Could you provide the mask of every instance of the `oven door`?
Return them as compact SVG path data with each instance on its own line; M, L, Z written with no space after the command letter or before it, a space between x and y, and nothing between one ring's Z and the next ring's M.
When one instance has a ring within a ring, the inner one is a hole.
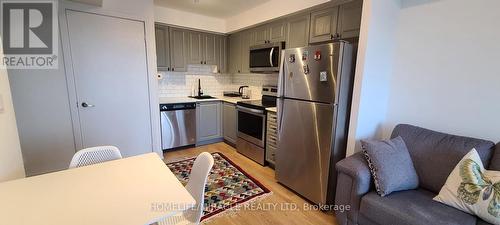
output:
M282 48L283 43L273 43L251 47L250 52L250 62L249 66L251 72L279 72L279 67L280 55Z
M238 134L237 133L238 137L243 139L260 147L264 148L265 140L265 129L266 115L264 110L253 109L237 105Z

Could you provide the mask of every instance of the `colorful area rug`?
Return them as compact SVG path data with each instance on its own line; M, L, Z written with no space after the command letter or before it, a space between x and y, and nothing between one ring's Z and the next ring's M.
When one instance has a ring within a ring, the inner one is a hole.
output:
M214 160L214 165L210 173L205 190L205 205L202 219L202 222L207 222L208 220L227 212L231 209L238 206L266 196L271 193L267 188L254 178L252 177L221 153L212 153ZM182 161L167 163L168 168L173 172L183 185L187 184L192 165L193 165L195 158L189 158Z

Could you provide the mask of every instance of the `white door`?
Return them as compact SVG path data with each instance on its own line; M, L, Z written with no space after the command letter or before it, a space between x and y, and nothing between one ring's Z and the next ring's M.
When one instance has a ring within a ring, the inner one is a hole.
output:
M151 118L150 113L149 92L144 23L140 21L67 10L66 12L72 64L78 105L79 125L83 147L88 147L102 145L114 145L118 147L124 156L131 156L148 152L152 152Z

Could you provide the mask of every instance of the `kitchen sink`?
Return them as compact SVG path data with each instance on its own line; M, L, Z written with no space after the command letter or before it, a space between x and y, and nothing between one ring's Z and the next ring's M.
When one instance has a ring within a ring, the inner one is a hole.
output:
M242 95L238 93L224 93L224 96L229 97L241 97Z
M214 99L216 98L208 95L203 95L201 96L189 96L190 98L199 99Z

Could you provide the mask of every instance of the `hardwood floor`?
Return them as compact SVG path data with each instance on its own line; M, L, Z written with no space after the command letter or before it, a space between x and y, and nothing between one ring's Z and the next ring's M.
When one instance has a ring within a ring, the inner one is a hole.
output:
M265 224L284 224L289 225L293 224L302 225L337 225L333 212L326 213L315 210L307 210L307 206L311 206L308 202L275 181L274 170L268 167L263 167L249 159L236 152L236 149L224 143L214 144L164 153L166 163L181 158L193 157L202 152L221 152L248 173L259 181L274 193L272 195L259 201L253 202L252 209L243 209L233 214L215 218L207 223L211 225L242 225ZM298 207L296 210L282 210L281 206L286 207L292 204ZM269 209L274 207L263 208L272 205L277 205L277 209Z

